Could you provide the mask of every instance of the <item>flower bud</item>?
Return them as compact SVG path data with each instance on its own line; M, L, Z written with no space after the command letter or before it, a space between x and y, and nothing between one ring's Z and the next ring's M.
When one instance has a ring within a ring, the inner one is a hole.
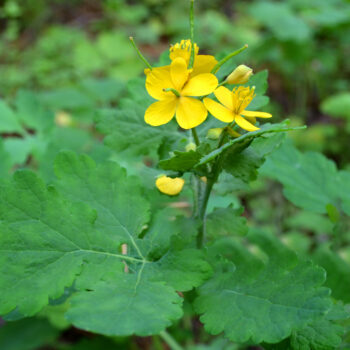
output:
M184 185L185 181L184 179L176 177L177 178L172 178L165 175L161 175L156 181L156 186L160 192L161 192L170 196L174 196L180 193Z
M215 140L219 139L220 136L223 130L223 128L211 128L213 129L209 129L207 133L207 138L211 140Z
M197 147L195 143L191 142L187 144L185 148L186 152L192 151L196 151L196 149Z
M244 65L240 65L227 77L226 82L230 84L244 84L248 82L250 80L249 79L253 73L253 70L249 67Z

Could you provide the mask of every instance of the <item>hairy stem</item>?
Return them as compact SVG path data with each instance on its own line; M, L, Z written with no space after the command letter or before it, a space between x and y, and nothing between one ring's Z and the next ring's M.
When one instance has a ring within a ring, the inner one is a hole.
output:
M184 350L184 348L178 344L176 340L167 332L165 331L163 331L159 334L162 339L168 344L171 349L172 350Z

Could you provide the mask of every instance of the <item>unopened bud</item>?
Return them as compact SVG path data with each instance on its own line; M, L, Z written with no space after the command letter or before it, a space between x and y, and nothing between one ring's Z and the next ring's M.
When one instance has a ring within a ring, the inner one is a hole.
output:
M196 151L196 149L197 147L195 143L191 142L187 144L185 148L186 152L192 151Z
M253 73L253 70L249 67L244 65L240 65L227 77L226 82L230 84L244 84L248 82L250 80L249 79Z
M212 140L216 140L219 139L220 136L223 131L223 128L211 128L213 129L209 129L207 133L207 138Z
M166 175L162 175L156 179L156 186L160 192L166 194L170 196L174 196L180 193L186 181L181 178L176 177L176 178L167 177Z

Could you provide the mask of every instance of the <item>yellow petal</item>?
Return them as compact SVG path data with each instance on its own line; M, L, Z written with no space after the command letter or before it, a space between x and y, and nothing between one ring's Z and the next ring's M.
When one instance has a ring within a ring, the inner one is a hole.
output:
M176 113L176 119L179 125L184 129L190 129L195 127L199 125L206 119L207 115L207 111L205 107L202 102L196 99L187 97L181 97L179 101L178 107Z
M158 100L162 100L172 96L174 94L171 92L164 92L163 90L167 88L171 88L176 89L171 79L170 70L170 66L164 66L162 67L157 67L152 69L148 71L146 79L146 88L150 96Z
M182 96L200 96L207 95L213 92L217 86L218 85L218 81L215 75L208 73L204 73L206 74L201 74L194 77L189 80L186 84L181 92Z
M235 122L243 129L249 131L255 131L260 129L256 127L249 122L245 119L239 115L235 115Z
M233 112L217 102L209 98L205 98L203 101L205 106L212 115L216 118L223 122L228 123L232 122L234 120L234 116Z
M214 67L215 67L218 62L215 58L214 56L208 55L196 55L195 58L194 62L193 71L190 76L197 76L195 75L206 73L210 73Z
M165 124L169 122L173 117L175 113L178 100L173 94L172 97L154 103L146 110L144 118L146 123L153 126L157 126Z
M171 78L176 90L181 91L188 78L189 74L186 61L183 58L179 57L172 61L170 69Z
M184 185L185 181L181 178L171 178L164 175L164 176L159 177L156 181L156 186L160 192L164 193L165 194L173 196L179 194L181 191Z
M266 118L270 118L273 116L269 113L256 111L250 111L244 110L241 114L247 117L251 117Z
M233 111L234 108L233 103L233 94L230 90L223 86L221 86L214 91L214 93L217 99L226 107L232 111Z

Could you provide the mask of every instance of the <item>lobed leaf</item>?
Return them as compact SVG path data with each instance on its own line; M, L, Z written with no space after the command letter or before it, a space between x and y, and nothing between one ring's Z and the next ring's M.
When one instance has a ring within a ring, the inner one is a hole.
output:
M240 244L226 240L226 247L229 242L230 247L226 249L229 255L224 255L232 262L223 262L218 259L216 272L199 290L199 296L194 304L207 331L212 334L224 333L230 340L241 343L249 341L256 343L266 342L271 343L277 343L290 335L294 329L300 328L321 317L329 310L331 304L328 289L320 287L326 279L324 271L310 262L298 260L295 254L283 246L278 241L258 232L252 232L249 237L250 241L258 246L266 263L256 257ZM219 255L220 249L215 250L215 244L214 249Z

